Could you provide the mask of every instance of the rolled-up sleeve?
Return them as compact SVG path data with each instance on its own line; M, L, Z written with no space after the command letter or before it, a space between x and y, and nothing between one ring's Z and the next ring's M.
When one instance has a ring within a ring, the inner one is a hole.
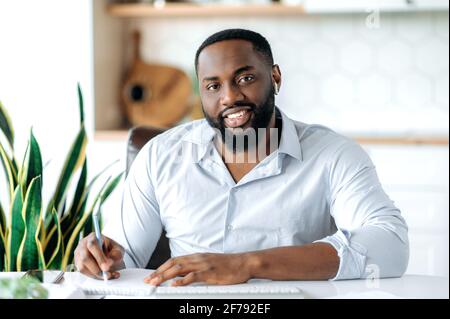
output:
M331 157L329 164L329 190L330 212L334 219L338 229L336 233L332 235L317 241L330 243L336 250L340 259L339 269L336 275L332 280L378 277L382 278L402 276L406 270L409 256L408 228L400 212L384 191L379 181L374 165L365 151L356 143L348 141L336 149L335 156Z
M162 232L162 226L159 211L159 207L155 195L151 172L151 160L152 147L150 142L144 146L137 156L131 167L125 182L120 213L120 218L112 218L105 226L103 233L106 236L113 239L125 248L125 253L124 260L126 268L145 268L154 250Z

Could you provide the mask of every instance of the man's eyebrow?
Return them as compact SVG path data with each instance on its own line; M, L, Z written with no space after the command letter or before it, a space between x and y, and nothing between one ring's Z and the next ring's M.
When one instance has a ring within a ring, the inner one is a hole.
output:
M247 65L247 66L242 67L238 69L234 72L234 75L240 74L240 73L251 70L252 69L254 69L254 67L252 66Z
M214 77L209 77L203 78L202 82L215 81L219 79L217 76L212 76Z
M252 66L249 65L238 68L234 73L234 75L236 75L243 72L248 71L255 68ZM219 77L215 76L211 76L213 77L206 77L202 79L202 82L213 81L215 81L219 79Z

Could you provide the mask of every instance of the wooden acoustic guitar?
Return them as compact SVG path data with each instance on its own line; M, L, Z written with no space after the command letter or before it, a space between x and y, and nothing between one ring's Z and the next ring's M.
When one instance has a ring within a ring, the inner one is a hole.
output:
M131 68L128 73L121 92L121 98L123 102L124 112L130 124L134 126L147 125L164 128L172 127L178 123L191 111L192 97L192 84L188 75L181 70L171 66L145 63L140 56L140 33L136 30L133 34L133 40L134 60Z

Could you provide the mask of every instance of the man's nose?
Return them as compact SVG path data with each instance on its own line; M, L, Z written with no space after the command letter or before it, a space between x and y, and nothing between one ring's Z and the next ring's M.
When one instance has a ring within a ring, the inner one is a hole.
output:
M243 100L244 96L240 90L236 85L225 85L222 91L221 100L221 105L228 107L230 107L234 105L236 101L238 101Z

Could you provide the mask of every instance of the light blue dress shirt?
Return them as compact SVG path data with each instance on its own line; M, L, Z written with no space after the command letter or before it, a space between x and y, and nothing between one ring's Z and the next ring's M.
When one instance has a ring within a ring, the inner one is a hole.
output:
M158 241L163 228L167 231L172 257L202 252L235 253L317 242L329 242L337 251L341 262L335 279L365 278L370 276L391 277L401 276L406 270L409 253L407 226L399 211L383 190L372 162L364 150L355 142L319 125L308 125L291 119L281 112L283 126L279 148L263 160L237 183L233 179L213 143L214 131L205 120L194 121L171 129L149 141L138 154L126 179L120 218L112 219L102 233L121 244L126 249L125 262L127 267L145 267Z

